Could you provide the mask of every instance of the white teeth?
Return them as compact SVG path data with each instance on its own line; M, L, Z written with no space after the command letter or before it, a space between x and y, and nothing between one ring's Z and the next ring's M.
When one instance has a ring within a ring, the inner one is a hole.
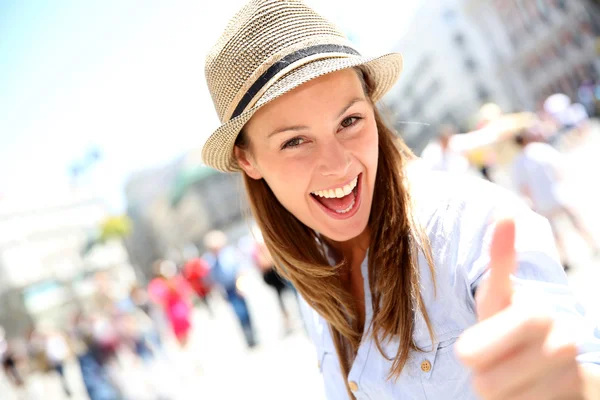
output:
M348 185L344 186L342 190L343 190L343 192L344 196L345 196L351 193L352 191L352 187L349 183Z
M337 210L336 213L340 214L344 214L352 210L355 204L355 200L353 200L349 207L347 209L343 210Z
M358 181L358 177L356 177L348 184L340 188L324 190L316 191L311 193L319 197L330 198L341 198L348 195L356 188Z

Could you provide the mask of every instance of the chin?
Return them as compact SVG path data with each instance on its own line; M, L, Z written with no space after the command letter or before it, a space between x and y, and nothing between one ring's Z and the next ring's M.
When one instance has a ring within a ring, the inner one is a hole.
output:
M368 223L368 215L362 219L358 215L354 217L357 219L351 223L346 223L342 226L336 227L331 226L323 227L323 229L320 233L329 239L336 242L344 242L352 240L359 236L364 232L367 227Z

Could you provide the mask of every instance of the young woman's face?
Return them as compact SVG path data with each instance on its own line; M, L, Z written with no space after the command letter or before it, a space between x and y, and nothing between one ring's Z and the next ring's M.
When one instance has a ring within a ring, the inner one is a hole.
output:
M361 81L354 70L343 70L313 80L284 95L261 108L246 125L245 130L250 145L247 152L236 147L236 155L240 165L251 178L265 180L282 205L307 226L333 240L341 242L355 238L365 230L369 219L378 159L378 135L373 107L364 92Z

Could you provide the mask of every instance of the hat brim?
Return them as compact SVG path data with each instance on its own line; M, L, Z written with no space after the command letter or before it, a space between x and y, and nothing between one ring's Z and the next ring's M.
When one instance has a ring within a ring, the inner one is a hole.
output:
M225 123L212 133L205 143L202 149L202 159L206 165L223 172L235 172L240 170L233 153L235 142L241 130L259 108L282 95L315 78L334 72L349 68L359 67L368 74L374 84L372 99L375 102L382 98L392 87L398 79L403 69L403 62L402 55L398 53L391 53L377 57L363 57L359 56L345 57L338 57L322 59L305 64L293 70L278 80L270 87L266 91L253 107L247 110L235 118Z

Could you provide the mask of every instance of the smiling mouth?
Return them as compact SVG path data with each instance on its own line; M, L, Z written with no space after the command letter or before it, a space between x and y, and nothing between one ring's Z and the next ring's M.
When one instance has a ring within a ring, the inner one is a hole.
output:
M358 196L359 179L361 175L359 175L350 182L344 186L333 189L322 190L311 193L312 197L321 205L330 212L340 215L346 214L353 210L356 205Z

